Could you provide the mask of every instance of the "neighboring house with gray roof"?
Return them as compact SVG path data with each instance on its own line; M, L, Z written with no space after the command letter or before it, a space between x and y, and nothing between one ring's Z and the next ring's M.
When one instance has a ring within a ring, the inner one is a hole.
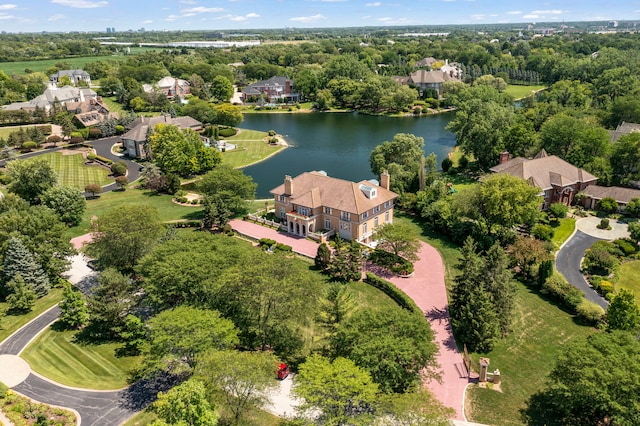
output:
M122 135L122 143L125 150L125 154L134 158L147 158L149 154L149 148L147 145L147 137L150 131L153 131L156 125L161 123L174 125L181 129L190 129L197 131L202 129L202 123L188 116L179 117L173 118L169 115L163 115L154 117L140 117L133 121L127 126L128 132Z
M499 164L491 168L491 172L507 174L525 179L531 186L539 188L544 199L541 209L546 210L552 203L559 202L570 205L578 192L584 191L587 187L596 183L597 177L582 169L577 167L554 155L549 155L543 150L532 159L528 159L520 157L510 158L508 152L501 153Z
M634 132L640 132L640 124L634 123L627 123L623 121L621 124L619 124L615 130L609 132L611 136L611 142L617 142L620 137Z
M262 95L268 102L299 101L299 95L294 92L294 81L286 77L275 76L266 80L262 80L247 86L242 91L242 102L253 101L257 101Z
M432 71L422 69L413 72L410 74L408 82L416 86L419 90L421 94L424 90L431 89L437 90L439 96L443 96L443 86L446 81L459 81L457 78L446 72L440 70Z
M376 228L384 224L393 222L394 202L398 195L389 190L390 176L385 171L381 176L381 182L364 180L357 183L328 176L324 171L312 171L303 173L294 178L285 175L283 184L271 190L275 200L275 213L280 217L282 225L288 233L301 236L327 237L337 233L342 238L368 244L372 243L372 236Z
M44 93L27 102L18 102L1 107L6 110L23 110L33 112L37 108L44 109L48 114L57 101L62 108L69 102L89 102L98 98L96 92L88 88L78 88L70 86L65 86L61 88L50 88L45 90Z
M143 84L143 90L148 93L153 92L156 88L170 99L177 97L181 99L190 94L191 94L190 85L189 81L169 76L163 78L153 85L147 84Z
M84 82L88 86L90 86L91 82L90 74L83 70L79 69L72 70L61 70L51 75L50 76L50 84L57 85L60 78L64 76L68 77L74 85L78 85L79 82Z
M584 197L582 203L584 207L594 209L597 207L597 203L604 198L613 198L618 204L620 212L624 210L631 199L640 198L640 190L621 187L607 187L595 185L590 185L583 191Z

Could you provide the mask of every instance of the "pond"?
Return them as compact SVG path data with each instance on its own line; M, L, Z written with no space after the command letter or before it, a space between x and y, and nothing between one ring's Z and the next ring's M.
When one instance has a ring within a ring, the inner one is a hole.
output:
M261 163L245 168L244 172L258 182L257 198L270 198L269 190L281 184L285 175L295 176L305 171L323 170L331 176L354 181L375 178L370 169L369 154L374 147L385 141L391 141L396 133L410 133L425 139L425 156L432 152L436 153L439 164L456 144L455 136L444 128L453 117L452 113L440 114L424 117L385 117L364 115L356 113L300 113L298 114L245 114L241 128L265 131L274 130L285 137L290 147Z

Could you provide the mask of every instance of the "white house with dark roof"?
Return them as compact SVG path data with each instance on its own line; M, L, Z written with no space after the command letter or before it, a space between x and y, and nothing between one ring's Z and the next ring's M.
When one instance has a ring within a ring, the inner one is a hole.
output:
M60 78L66 75L74 85L78 85L80 82L84 82L88 86L90 86L91 82L90 74L83 70L79 69L72 70L61 70L55 73L50 75L50 84L57 85Z
M71 102L79 103L84 102L89 102L98 98L97 93L89 88L80 88L69 86L65 86L60 88L50 88L45 90L43 94L36 97L29 101L13 103L1 107L6 110L23 110L33 112L37 108L45 110L48 113L56 102L62 107Z
M374 230L385 223L393 223L394 202L398 195L389 189L390 177L386 172L382 174L380 182L365 180L358 182L349 181L328 176L324 171L312 171L303 173L295 177L285 176L283 184L271 190L275 201L275 211L288 233L301 236L323 235L328 236L337 234L344 239L357 241L366 244L371 243Z
M163 78L153 85L149 84L143 84L143 90L148 93L153 92L156 88L164 94L170 99L177 97L182 99L186 96L191 94L190 85L189 81L169 76Z

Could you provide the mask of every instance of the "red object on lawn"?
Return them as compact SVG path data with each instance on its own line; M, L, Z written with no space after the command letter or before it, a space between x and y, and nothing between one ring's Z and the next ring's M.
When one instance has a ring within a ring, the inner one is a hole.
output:
M283 363L280 363L278 369L277 374L277 378L281 380L285 379L289 374L290 370L287 364Z

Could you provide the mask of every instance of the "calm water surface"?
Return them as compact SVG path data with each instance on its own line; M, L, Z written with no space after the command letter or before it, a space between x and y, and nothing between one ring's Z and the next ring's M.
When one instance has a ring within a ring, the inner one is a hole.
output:
M265 131L274 130L285 137L290 147L264 162L245 168L244 172L252 177L258 183L257 198L271 197L269 190L281 184L285 174L295 176L305 171L324 170L331 176L355 181L376 178L371 172L368 158L372 149L383 142L392 140L396 133L410 133L425 139L425 155L435 151L438 158L438 165L455 146L455 135L444 129L454 114L442 114L425 117L400 117L396 118L371 116L354 113L312 113L308 114L245 114L241 127L251 129Z

